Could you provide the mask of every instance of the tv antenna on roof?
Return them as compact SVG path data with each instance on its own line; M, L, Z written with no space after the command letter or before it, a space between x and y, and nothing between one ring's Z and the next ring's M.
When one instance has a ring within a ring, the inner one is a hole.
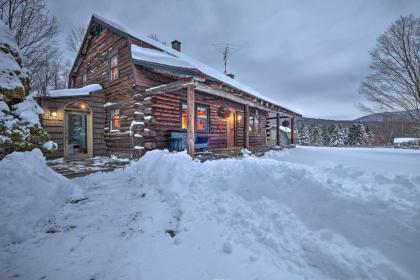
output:
M224 67L224 74L226 75L228 74L227 69L227 65L229 57L235 52L240 50L240 44L230 43L222 43L220 44L213 44L216 49L223 55Z

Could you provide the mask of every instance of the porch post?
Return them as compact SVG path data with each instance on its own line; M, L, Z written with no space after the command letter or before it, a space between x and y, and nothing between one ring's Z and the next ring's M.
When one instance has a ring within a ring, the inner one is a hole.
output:
M279 146L280 146L280 130L279 132L280 126L280 113L276 113L276 145Z
M244 148L249 149L249 106L247 105L245 105L244 116Z
M193 85L187 85L187 150L188 154L192 157L194 157L195 145L195 86Z
M291 120L291 144L294 144L294 117L292 117Z

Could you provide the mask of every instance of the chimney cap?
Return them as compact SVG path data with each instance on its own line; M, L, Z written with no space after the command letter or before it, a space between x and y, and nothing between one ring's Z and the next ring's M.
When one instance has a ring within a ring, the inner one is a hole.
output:
M177 50L177 51L181 52L181 42L178 40L173 40L171 43L173 49Z

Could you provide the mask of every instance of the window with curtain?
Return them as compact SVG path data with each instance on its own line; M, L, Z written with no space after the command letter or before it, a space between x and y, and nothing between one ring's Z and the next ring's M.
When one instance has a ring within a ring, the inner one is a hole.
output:
M195 130L198 131L202 131L204 132L209 131L209 106L206 105L196 104L195 111ZM183 129L187 129L188 125L187 112L187 105L185 102L181 102L181 128Z
M188 122L187 117L187 104L183 103L181 103L181 128L183 129L187 129Z
M110 130L119 130L120 128L120 109L118 108L114 108L110 110Z
M196 105L196 129L199 131L208 131L209 129L209 118L208 114L209 108L206 106Z
M118 54L116 53L110 57L110 78L111 80L115 80L119 78L118 60Z

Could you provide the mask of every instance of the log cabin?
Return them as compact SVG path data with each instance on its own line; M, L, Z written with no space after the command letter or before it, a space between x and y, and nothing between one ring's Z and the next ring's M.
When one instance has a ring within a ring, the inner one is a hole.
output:
M170 47L146 36L132 34L116 23L94 14L91 19L81 46L70 73L68 90L52 91L50 95L41 99L44 112L43 123L53 141L58 143L59 149L56 155L68 158L110 154L127 157L138 157L153 149L187 150L190 155L202 150L207 151L220 151L247 148L268 147L267 130L269 119L275 119L278 128L282 119L289 119L293 127L294 119L299 114L281 105L240 82L188 56L181 51L181 42L174 40Z

